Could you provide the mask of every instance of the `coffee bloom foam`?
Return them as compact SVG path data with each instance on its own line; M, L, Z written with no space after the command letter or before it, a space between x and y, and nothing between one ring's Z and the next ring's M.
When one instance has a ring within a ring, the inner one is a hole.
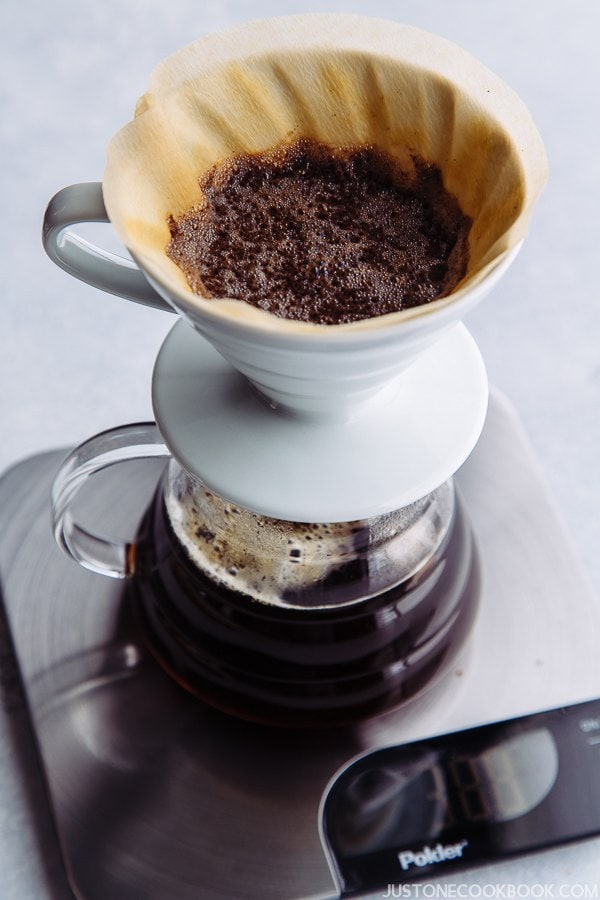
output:
M327 589L318 590L331 575L342 575L345 567L360 559L361 575L356 585L356 568L349 577L352 583L341 602L353 602L382 592L414 574L434 553L446 534L452 518L454 495L451 484L447 483L427 497L397 512L366 520L336 523L297 523L265 517L224 500L188 476L176 476L166 492L166 508L173 531L195 565L213 582L262 602L282 606L328 606Z

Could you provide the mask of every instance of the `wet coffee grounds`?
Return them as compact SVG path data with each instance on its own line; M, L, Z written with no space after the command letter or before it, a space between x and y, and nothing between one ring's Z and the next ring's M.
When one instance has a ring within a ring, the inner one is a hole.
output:
M413 173L405 173L391 156L371 146L334 148L312 141L302 140L266 153L235 157L209 171L200 181L204 202L178 218L168 217L171 239L166 253L182 269L192 290L205 297L237 298L281 317L328 325L353 322L421 305L451 293L467 272L470 220L461 210L455 198L445 190L439 169L415 157Z

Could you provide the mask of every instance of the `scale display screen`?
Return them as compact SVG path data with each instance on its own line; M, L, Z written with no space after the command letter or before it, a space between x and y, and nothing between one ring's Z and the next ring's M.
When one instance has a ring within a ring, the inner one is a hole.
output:
M351 896L419 878L449 875L454 871L600 832L600 701L592 701L407 744L378 749L348 764L331 783L322 805L322 835L341 896Z

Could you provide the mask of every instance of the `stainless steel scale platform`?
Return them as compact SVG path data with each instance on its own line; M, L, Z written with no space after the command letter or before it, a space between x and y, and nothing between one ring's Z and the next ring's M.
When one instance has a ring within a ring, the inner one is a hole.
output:
M329 780L344 762L369 749L599 696L600 660L597 640L600 610L545 489L533 452L511 407L501 395L493 391L486 426L478 446L456 477L480 545L484 584L479 616L464 656L442 682L404 708L351 728L315 732L278 730L239 722L202 706L169 681L146 654L128 610L127 584L89 573L65 557L52 541L49 517L49 489L62 453L34 456L11 469L0 482L0 585L48 788L64 862L75 895L86 900L288 900L332 897L335 887L319 837L319 803ZM101 476L106 481L84 513L123 538L131 537L164 464L155 461L117 467Z

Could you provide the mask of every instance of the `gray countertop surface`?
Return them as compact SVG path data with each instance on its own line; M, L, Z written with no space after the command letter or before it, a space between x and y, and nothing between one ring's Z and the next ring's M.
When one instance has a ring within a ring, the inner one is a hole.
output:
M171 316L109 296L70 278L51 263L40 246L41 221L47 201L58 189L73 182L102 180L106 142L129 118L153 67L165 55L207 33L247 19L313 10L356 12L398 20L438 33L463 46L505 79L526 101L546 142L551 178L536 208L524 248L504 280L466 322L483 353L490 380L510 398L521 418L558 509L595 593L600 597L600 472L600 294L598 280L600 223L599 106L600 64L600 6L589 0L546 0L490 2L429 0L322 1L317 7L297 0L282 5L271 0L207 0L202 4L188 0L105 0L101 3L4 0L0 8L0 58L3 216L0 222L3 292L0 308L0 373L1 471L31 454L74 443L113 425L152 418L149 379L156 354L174 320ZM37 804L42 796L22 709L12 700L9 647L0 645L1 685L6 695L0 710L0 900L69 896L48 828L41 827ZM559 885L589 885L594 897L600 889L600 841L591 841L502 865L486 875L487 882L530 885L546 883L559 895ZM112 250L118 246L107 226L86 231Z

